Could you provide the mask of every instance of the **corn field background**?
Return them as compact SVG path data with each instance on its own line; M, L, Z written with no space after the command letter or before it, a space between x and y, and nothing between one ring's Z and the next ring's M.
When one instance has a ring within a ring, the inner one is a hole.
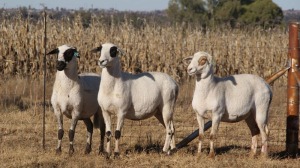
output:
M266 78L285 67L287 61L288 43L288 32L284 29L263 30L259 28L237 29L230 29L226 27L205 30L182 24L163 26L145 22L143 27L137 28L132 25L130 18L119 24L105 24L94 15L88 29L82 26L80 16L76 16L72 22L67 17L59 21L47 17L47 52L63 44L69 44L77 47L80 55L78 72L92 72L101 73L101 68L97 64L98 55L92 54L90 50L106 42L114 43L126 52L122 57L122 67L124 71L135 73L139 71L161 71L170 75L180 84L180 91L174 115L177 143L198 128L195 114L191 107L191 103L195 81L194 77L189 77L186 72L186 67L181 60L185 57L192 55L198 51L206 51L214 56L215 74L221 77L234 74L249 73ZM2 18L0 26L0 83L0 121L1 139L0 154L4 165L15 167L36 167L40 166L53 167L62 166L71 167L70 159L62 161L60 157L53 159L62 163L53 163L45 158L52 158L57 140L57 125L50 102L51 92L56 70L56 56L47 56L46 69L46 149L46 153L41 152L43 97L43 83L44 29L43 20L34 21L17 17L9 20ZM133 153L137 160L143 159L144 153L140 157L134 152L159 153L164 140L165 134L163 127L154 118L142 121L125 121L121 143L121 151L126 156L119 163L111 164L122 167L120 163L129 162L126 158L127 154ZM246 163L244 159L240 162L251 167L263 166L286 165L286 161L278 160L281 151L285 149L286 99L286 86L287 76L284 75L272 84L274 96L270 112L269 128L271 129L270 138L271 158L277 161L271 162ZM218 135L217 143L219 159L226 159L227 154L234 158L241 155L245 158L251 142L251 134L244 121L236 124L221 123ZM75 158L83 153L85 138L85 129L83 123L79 123L75 134L75 152L80 153ZM186 155L190 157L195 154L198 140L195 140L175 156L179 158ZM166 162L154 162L159 167L169 165L173 167L181 166L179 164ZM96 151L99 139L95 130L94 139L94 154ZM68 137L64 136L63 150L67 152ZM289 167L300 166L296 159ZM40 156L35 159L23 160L37 154ZM65 131L69 126L69 121L65 118ZM217 163L209 163L205 166L218 166ZM89 162L88 166L94 167L95 162ZM190 165L186 159L183 167ZM206 148L210 147L206 136ZM12 151L20 151L13 154L7 154ZM107 167L112 163L105 162ZM22 158L16 161L14 157ZM232 165L238 166L240 164L236 163ZM29 151L24 155L24 151ZM229 168L232 163L228 163ZM137 166L132 163L133 167Z

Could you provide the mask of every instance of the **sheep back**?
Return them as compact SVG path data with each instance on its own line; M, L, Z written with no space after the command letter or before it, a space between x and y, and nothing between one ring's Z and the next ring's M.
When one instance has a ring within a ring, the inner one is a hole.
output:
M252 110L256 111L259 107L264 109L268 107L271 101L272 97L272 93L271 89L267 83L261 78L255 75L247 74L241 74L237 75L230 76L223 78L219 78L215 77L215 82L211 86L211 88L206 88L209 92L206 98L202 98L201 94L196 93L192 104L195 109L206 109L200 111L205 111L210 110L215 111L219 108L225 109L224 115L221 121L232 122L241 121L247 117L249 111Z
M170 102L171 103L175 103L176 99L178 95L178 86L174 80L168 75L164 73L158 72L150 72L148 73L143 73L134 75L126 73L123 73L123 78L130 82L129 87L130 85L130 98L131 96L130 108L135 111L135 116L128 116L134 113L128 113L126 117L130 119L139 119L151 117L155 111L155 109L161 107L165 104ZM141 112L144 116L139 118L139 112Z

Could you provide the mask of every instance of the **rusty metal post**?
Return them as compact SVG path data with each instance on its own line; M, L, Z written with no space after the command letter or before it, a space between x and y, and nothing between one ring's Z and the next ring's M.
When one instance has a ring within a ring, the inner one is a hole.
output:
M294 156L297 154L298 150L298 142L299 120L299 85L298 85L295 73L298 73L299 59L299 53L300 55L299 48L299 32L300 24L296 22L293 22L289 24L289 47L288 56L291 64L291 68L288 70L287 103L287 111L286 134L286 151L288 155Z

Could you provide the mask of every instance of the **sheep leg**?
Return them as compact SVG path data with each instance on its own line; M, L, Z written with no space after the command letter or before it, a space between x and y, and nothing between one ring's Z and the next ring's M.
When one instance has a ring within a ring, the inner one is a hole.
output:
M164 152L168 152L169 148L170 148L170 144L172 145L171 148L171 149L175 149L175 140L172 139L176 139L174 137L174 132L175 130L173 126L172 118L171 114L165 114L164 112L163 116L164 122L166 126L166 137L164 146L163 150Z
M61 152L61 144L64 133L63 126L63 116L59 111L58 113L56 109L55 113L57 118L58 124L58 144L56 150L56 154L61 154L62 150Z
M255 157L255 156L257 152L257 137L260 132L254 117L255 116L251 114L248 118L245 119L246 122L251 132L252 140L251 151L250 155L251 157Z
M100 132L101 132L100 135L100 140L99 153L103 153L104 151L104 145L105 129L105 124L103 116L101 112L100 111L99 118L100 124L99 122Z
M90 118L86 119L85 118L84 122L86 126L87 130L87 143L86 145L85 154L89 154L91 151L92 138L93 130L93 124Z
M170 144L171 141L171 150L174 150L176 148L174 135L174 129L175 131L174 127L173 122L170 118L170 117L165 116L164 118L162 114L163 113L156 113L155 116L164 127L166 130L166 136L165 143L163 148L163 152L168 152L168 151Z
M99 129L100 137L99 153L97 154L102 154L104 151L104 146L105 130L105 124L104 119L102 113L102 112L99 107L98 111L94 114L93 122L94 128L98 128Z
M204 126L205 122L203 117L197 113L196 115L199 127L199 138L198 151L198 155L202 154L201 153L203 141L204 135Z
M107 160L110 156L111 152L110 148L111 144L111 118L109 113L103 110L102 112L105 123L106 136L107 140L106 147L106 154Z
M170 126L173 133L171 139L171 150L175 150L176 149L175 136L175 129L174 124L172 119L170 122Z
M69 151L69 155L72 155L74 153L74 149L73 144L75 133L75 129L78 121L78 117L72 117L71 126L69 132L69 144L70 142Z
M264 157L268 157L268 148L267 150L268 144L268 139L269 131L266 123L264 122L257 121L257 124L259 128L262 140L261 155Z
M119 146L119 142L121 135L121 130L123 126L124 120L124 114L126 113L122 112L119 112L119 115L117 117L117 123L115 133L115 146L114 153L115 157L118 157L120 153Z
M213 112L212 125L210 136L209 138L210 140L210 149L209 156L210 158L214 158L215 156L214 146L214 142L216 138L216 133L217 135L219 125L221 120L221 116L219 112L215 112L217 113L215 115Z

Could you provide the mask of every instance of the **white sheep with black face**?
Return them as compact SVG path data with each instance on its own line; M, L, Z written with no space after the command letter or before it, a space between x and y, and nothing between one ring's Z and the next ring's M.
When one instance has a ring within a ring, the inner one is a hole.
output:
M58 54L57 65L57 70L51 99L51 103L54 109L54 113L57 118L58 124L58 145L56 151L58 154L61 153L61 143L64 132L63 129L63 114L67 117L72 120L71 125L69 132L70 147L69 148L69 155L74 153L73 143L75 132L76 125L78 120L83 120L87 128L87 143L85 153L90 153L91 149L92 138L93 128L93 124L90 118L92 116L94 116L94 127L100 128L101 134L99 152L103 151L104 138L105 134L105 126L101 110L99 105L97 101L97 95L99 90L100 80L101 80L99 75L94 73L86 73L78 75L77 69L78 71L77 59L75 59L79 57L78 51L73 47L67 45L63 45L49 52L48 54Z
M159 72L152 72L133 74L122 72L119 58L120 50L116 45L110 43L106 43L92 50L94 52L100 52L99 64L102 68L102 79L98 96L98 101L102 109L104 118L106 125L106 132L108 139L106 151L109 157L110 155L111 122L111 114L117 114L117 121L115 135L115 147L114 152L117 157L119 154L119 140L121 136L121 130L123 125L124 119L139 120L146 119L154 115L166 129L166 137L163 149L164 152L169 152L169 148L174 149L175 147L174 134L173 115L175 103L178 95L178 86L174 80L167 74Z
M212 62L212 56L205 52L198 52L191 56L186 58L183 60L189 62L187 70L188 74L192 76L196 76L196 84L192 102L192 106L196 113L199 126L199 140L198 153L201 154L202 142L204 135L204 116L209 110L212 114L212 126L210 134L210 151L209 156L214 158L214 142L220 121L227 122L237 122L243 120L245 120L251 132L252 138L251 155L255 155L257 148L257 136L260 132L262 139L262 147L261 149L262 155L267 156L268 130L267 124L269 107L272 99L272 92L268 84L261 78L257 76L249 74L243 74L230 76L223 78L214 77Z

